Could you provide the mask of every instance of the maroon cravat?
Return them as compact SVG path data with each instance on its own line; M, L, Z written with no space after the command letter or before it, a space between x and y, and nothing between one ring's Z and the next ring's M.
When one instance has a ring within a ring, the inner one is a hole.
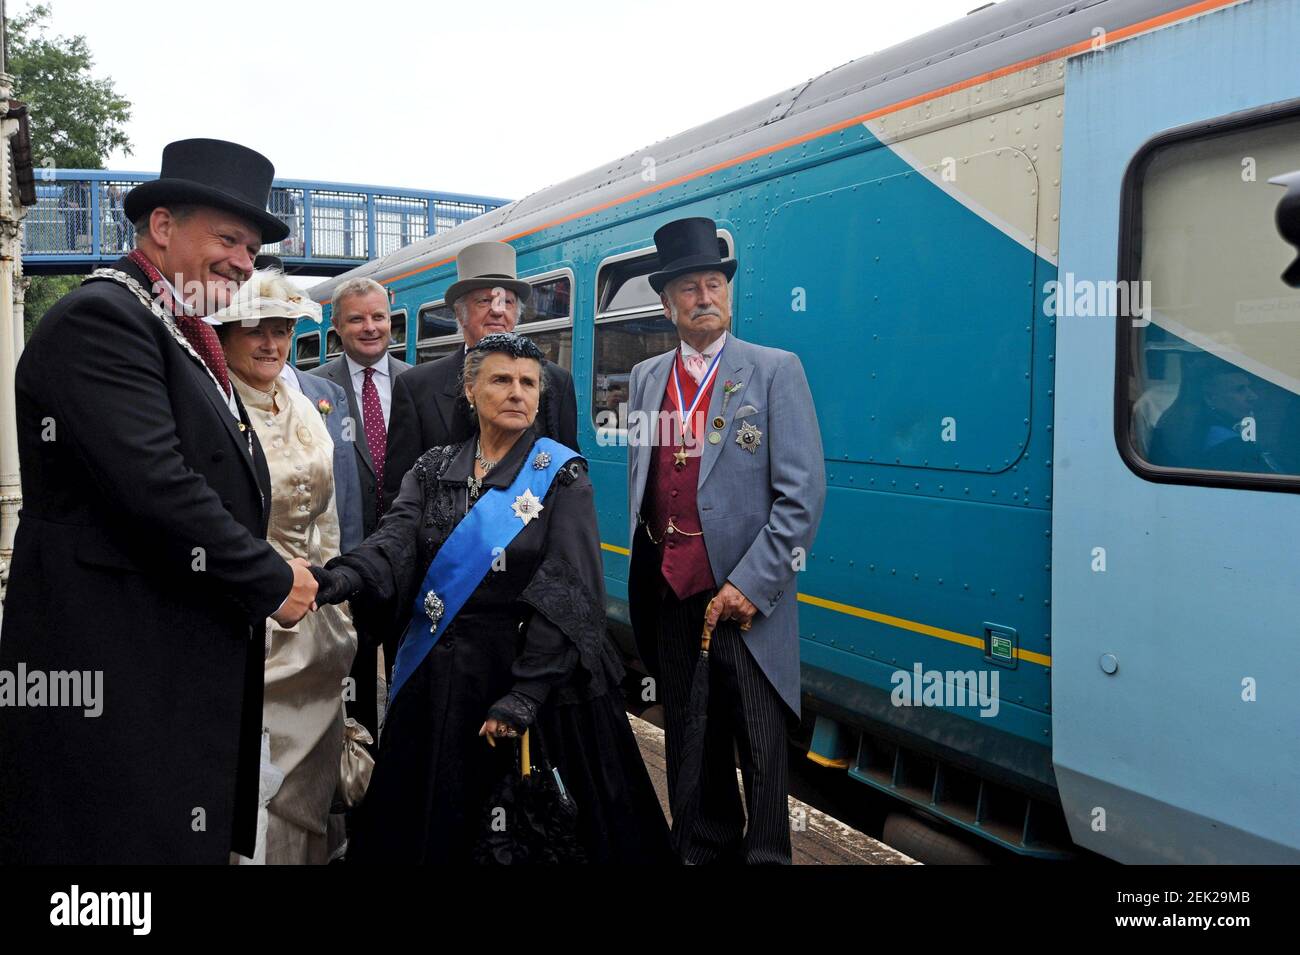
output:
M228 371L220 341L213 328L199 317L185 314L182 303L174 302L159 271L140 250L136 248L127 257L142 270L153 287L154 294L173 315L177 327L204 362L219 383L225 395L229 396L231 392Z
M386 454L386 429L377 388L373 381L374 367L366 367L364 371L364 380L361 399L362 401L363 425L375 472L377 488L382 489ZM382 515L382 491L376 496L380 500L379 511Z

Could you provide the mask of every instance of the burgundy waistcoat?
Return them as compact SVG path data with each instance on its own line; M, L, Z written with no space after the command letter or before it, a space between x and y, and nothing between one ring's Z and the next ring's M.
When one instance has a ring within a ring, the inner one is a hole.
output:
M651 429L657 440L652 452L642 513L653 539L660 540L661 570L664 578L679 600L716 587L703 537L667 532L669 521L680 531L699 532L701 528L697 504L697 492L705 427L713 384L711 382L696 412L691 432L697 439L687 444L688 456L685 468L676 468L674 454L681 445L663 441L659 428ZM675 361L684 401L689 407L699 387L683 366L679 349ZM662 420L666 417L678 420L672 378L670 374L660 411ZM673 437L678 437L678 427L674 422Z

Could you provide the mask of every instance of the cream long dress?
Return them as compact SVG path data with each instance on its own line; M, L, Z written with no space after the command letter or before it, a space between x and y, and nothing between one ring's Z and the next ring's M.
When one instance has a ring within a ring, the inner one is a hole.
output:
M339 781L345 722L343 684L356 654L357 638L348 613L342 606L326 606L309 614L295 626L285 630L269 618L263 720L270 737L271 762L285 774L284 782L270 803L266 853L267 864L324 864L334 846L329 835L330 806ZM285 558L302 557L319 566L338 555L340 538L332 470L333 443L319 411L308 398L277 381L273 394L257 390L233 375L231 379L246 406L268 462L273 492L267 539Z

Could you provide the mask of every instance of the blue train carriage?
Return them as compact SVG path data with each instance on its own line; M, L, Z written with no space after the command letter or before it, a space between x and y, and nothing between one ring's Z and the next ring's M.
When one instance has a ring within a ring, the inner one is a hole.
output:
M829 487L825 521L800 577L803 682L812 735L808 756L946 822L1027 856L1062 857L1083 848L1123 861L1300 861L1300 703L1292 688L1300 657L1293 541L1300 537L1297 501L1300 348L1291 319L1300 300L1278 277L1290 255L1271 218L1282 192L1266 179L1300 166L1296 92L1300 10L1282 0L1191 3L1112 0L1091 5L1005 0L932 33L868 57L354 270L385 283L394 294L394 351L421 363L460 346L454 320L442 301L462 245L494 237L515 243L521 272L538 290L520 327L575 376L581 443L597 488L612 630L626 642L626 446L618 415L632 365L676 343L645 276L656 268L651 234L671 218L704 214L718 221L720 249L741 259L733 290L736 334L800 354L819 410ZM1209 390L1254 394L1255 463L1197 460L1194 408L1207 406ZM295 344L299 366L316 363L329 342L306 328ZM1117 301L1121 280L1154 290L1142 300Z

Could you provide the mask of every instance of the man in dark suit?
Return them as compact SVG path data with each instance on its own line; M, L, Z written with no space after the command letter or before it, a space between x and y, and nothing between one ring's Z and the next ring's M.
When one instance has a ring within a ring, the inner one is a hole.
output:
M310 373L339 385L346 394L348 415L343 421L343 439L351 441L360 485L363 533L367 537L376 529L384 507L381 499L390 435L390 412L395 385L412 366L388 353L391 336L390 298L386 289L370 278L355 278L339 284L332 299L331 322L342 343L344 354ZM356 697L347 701L348 712L378 738L377 662L379 641L384 640L386 672L391 673L397 639L358 631L358 650L351 673Z
M232 851L253 855L258 801L265 617L289 627L306 613L317 590L304 561L286 563L265 540L271 487L265 458L229 376L214 332L200 317L220 309L248 276L260 245L284 237L285 225L265 211L274 169L264 156L236 144L200 139L173 143L164 149L161 178L133 189L124 208L136 228L137 249L56 303L37 327L17 367L15 389L23 500L0 642L0 682L25 692L25 705L0 705L0 863L226 863ZM62 684L61 700L45 691Z
M460 386L465 350L458 351L412 370L396 383L393 393L393 413L384 483L385 502L391 503L397 494L403 477L422 453L431 447L458 443L472 436L476 427ZM483 242L466 246L457 257L458 281L447 290L445 302L453 308L468 350L488 334L513 331L531 291L531 285L517 278L515 250L508 242ZM572 376L563 367L546 360L543 367L545 381L535 426L538 433L573 449L578 449L576 401Z

